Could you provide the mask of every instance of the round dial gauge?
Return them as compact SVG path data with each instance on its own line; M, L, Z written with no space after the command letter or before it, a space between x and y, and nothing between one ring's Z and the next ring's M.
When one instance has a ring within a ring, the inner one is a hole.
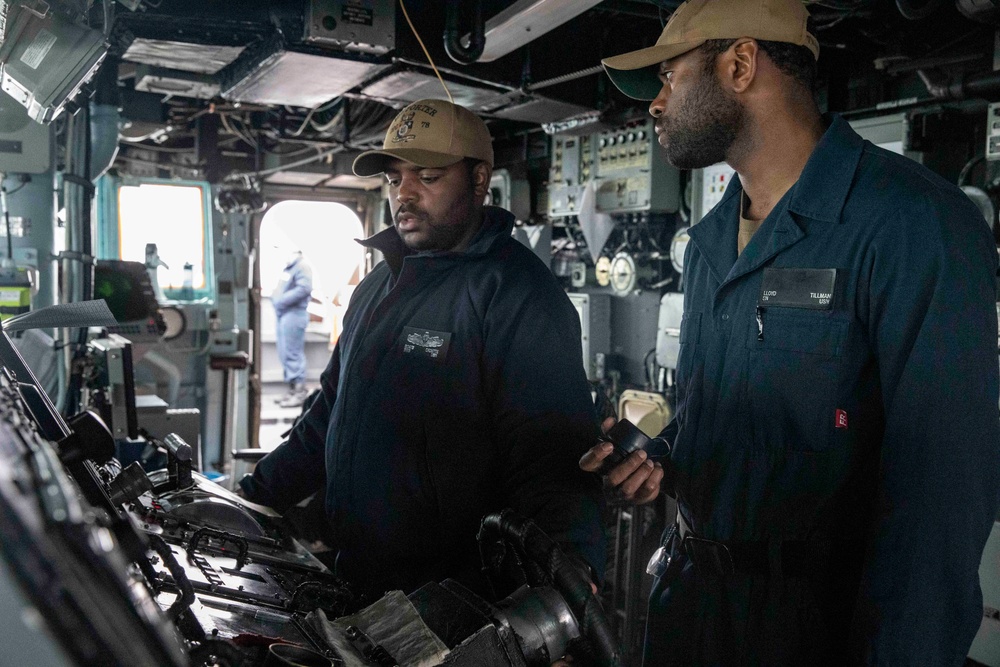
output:
M671 242L670 255L673 267L679 274L683 274L685 252L690 240L688 232L689 227L681 227L675 234Z
M637 280L636 267L635 261L631 255L625 252L622 252L615 255L611 263L610 278L610 283L614 292L621 295L625 295L630 293L635 289Z
M612 265L611 259L606 256L602 256L598 258L595 267L596 280L599 286L606 287L610 284L611 265Z
M186 318L183 312L178 308L171 306L161 307L160 311L163 321L166 326L163 336L164 340L172 340L178 337L184 333L186 329Z

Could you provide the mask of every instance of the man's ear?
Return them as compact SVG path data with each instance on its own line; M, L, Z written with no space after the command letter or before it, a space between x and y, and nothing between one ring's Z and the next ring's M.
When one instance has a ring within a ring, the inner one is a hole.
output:
M756 78L758 71L758 59L760 55L760 48L756 40L749 38L741 38L734 43L725 55L724 84L736 93L742 93L746 91Z
M472 176L475 195L480 198L485 198L489 191L492 174L492 167L488 163L480 161L474 166L472 172Z

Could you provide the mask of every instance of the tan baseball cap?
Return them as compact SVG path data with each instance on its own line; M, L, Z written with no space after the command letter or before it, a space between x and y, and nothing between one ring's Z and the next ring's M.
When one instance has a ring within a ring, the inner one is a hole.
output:
M364 152L356 158L353 164L353 170L357 176L373 176L385 171L385 165L391 159L399 159L424 167L444 167L456 163L465 158L473 158L493 165L494 157L491 136L483 120L466 108L444 100L422 99L408 105L394 119L386 132L382 149Z
M807 29L808 13L801 0L686 0L672 15L654 46L604 59L602 63L613 83L626 95L634 99L653 100L663 87L658 75L657 66L664 61L677 57L700 46L708 40L747 37L767 41L787 42L809 48L818 60L819 42Z

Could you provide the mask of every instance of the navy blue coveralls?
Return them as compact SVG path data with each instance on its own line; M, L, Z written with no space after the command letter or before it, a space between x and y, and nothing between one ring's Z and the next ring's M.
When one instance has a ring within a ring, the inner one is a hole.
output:
M242 484L248 497L281 511L322 488L339 553L337 572L374 595L395 587L408 592L428 582L453 577L484 593L476 534L483 515L509 507L531 519L600 574L604 564L604 544L599 516L600 480L578 469L578 460L597 439L599 428L582 361L579 316L549 269L529 250L511 237L514 219L508 211L487 206L483 227L465 252L411 252L391 227L362 243L381 251L386 258L357 286L345 317L344 329L321 381L322 393L285 442L258 464L253 476Z
M285 266L279 293L272 302L277 318L277 334L276 345L279 358L282 365L284 381L291 384L298 384L304 382L306 373L306 364L304 350L304 336L308 323L308 314L307 309L312 293L312 271L300 255Z
M918 164L863 141L844 120L835 115L795 186L781 199L739 257L736 249L741 185L735 178L721 203L691 230L685 265L685 310L681 329L676 418L660 436L671 443L679 509L694 536L731 544L733 556L699 550L699 543L670 538L671 561L653 587L644 665L760 664L765 665L960 665L984 615L977 573L982 551L1000 502L1000 420L998 394L996 291L997 250L982 216L959 189ZM767 305L766 269L771 281L797 275L810 290L792 306ZM823 291L830 275L816 269L836 269L833 290Z

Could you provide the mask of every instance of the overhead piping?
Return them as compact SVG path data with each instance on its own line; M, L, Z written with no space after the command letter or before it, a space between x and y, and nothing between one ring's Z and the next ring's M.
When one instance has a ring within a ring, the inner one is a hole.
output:
M520 48L600 4L602 0L517 0L485 22L485 49L477 61L481 62L492 62Z
M918 74L930 94L935 98L941 100L960 100L970 98L980 98L990 100L1000 97L1000 72L966 78L954 81L940 71L920 69Z
M460 8L462 4L460 0L448 0L446 7L445 29L443 35L445 51L452 60L464 65L475 63L481 56L485 47L485 25L482 8L482 0L473 0L464 4L471 5L473 22L472 31L469 37L468 46L463 45L461 36L462 32L460 26Z

